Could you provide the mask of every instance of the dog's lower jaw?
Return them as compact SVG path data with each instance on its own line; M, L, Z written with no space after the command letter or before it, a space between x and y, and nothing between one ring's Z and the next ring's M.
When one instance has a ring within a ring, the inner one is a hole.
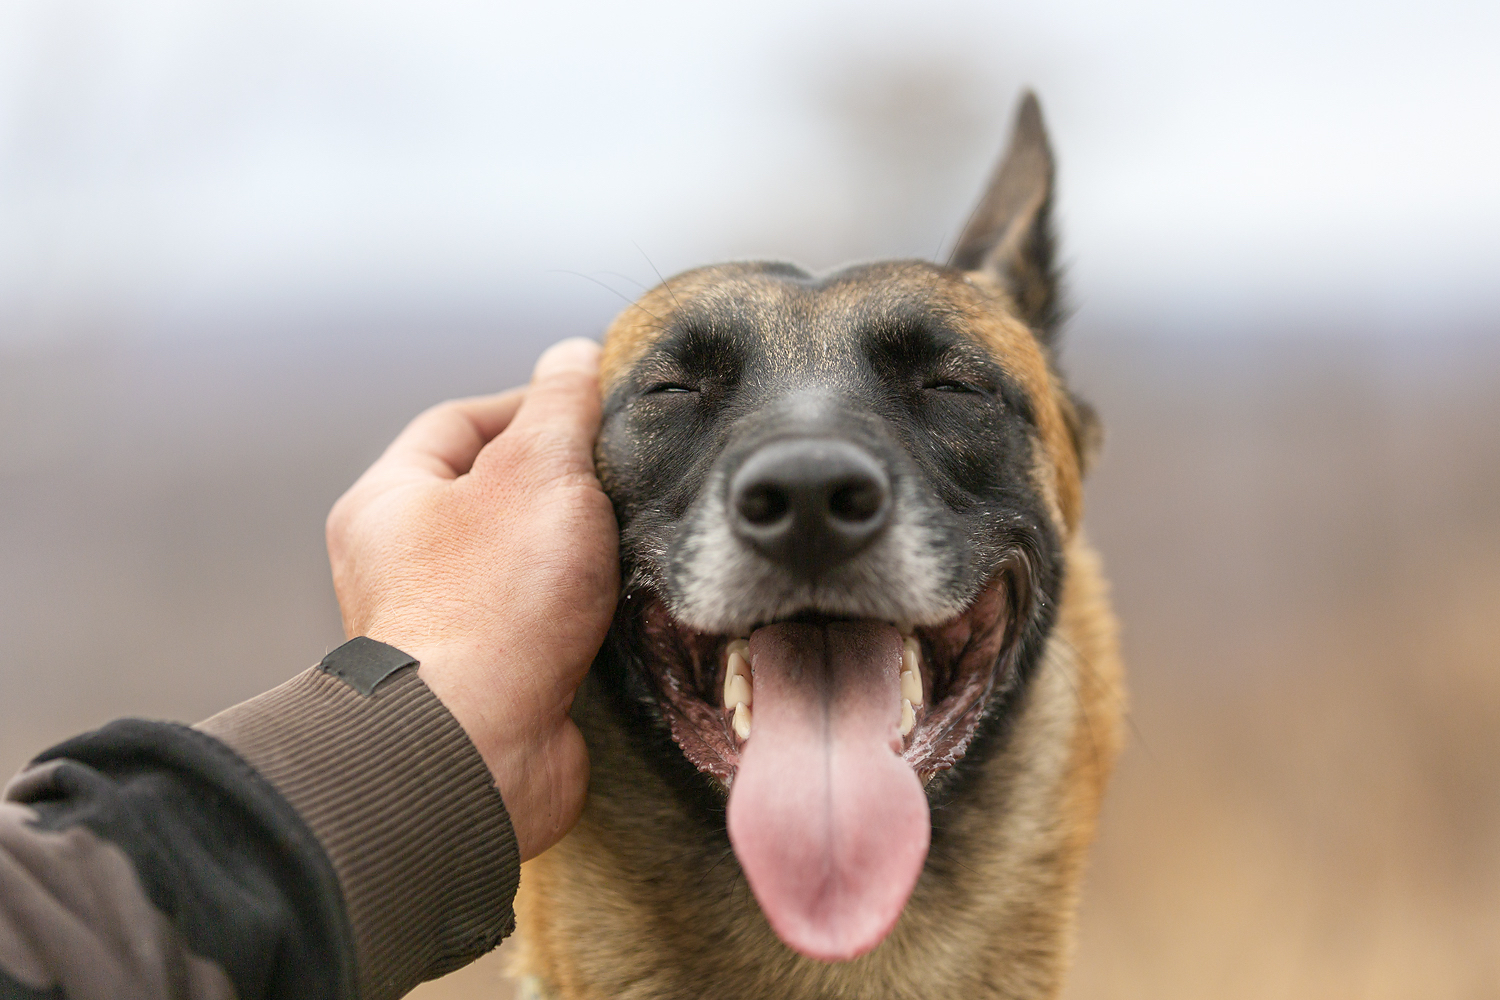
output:
M990 699L1014 680L1013 655L1030 615L1031 576L1026 559L1018 554L1006 560L1002 569L957 616L932 626L901 628L916 656L918 692L912 693L909 724L903 724L901 754L924 784L960 760ZM744 641L736 635L697 632L674 621L663 600L646 593L633 595L612 639L650 690L658 711L687 760L729 790L751 728L751 712L739 712L729 692L731 647ZM899 694L892 707L903 712Z
M685 776L710 789L672 746L657 758L614 693L593 676L579 695L574 714L589 743L593 765L590 798L581 823L560 845L527 865L517 903L522 938L516 966L559 998L708 996L729 998L902 997L1045 998L1060 988L1085 848L1092 838L1100 792L1118 747L1122 695L1113 628L1094 557L1081 540L1068 544L1067 571L1054 630L1003 744L958 769L964 790L934 819L932 851L911 899L887 941L853 962L828 965L798 956L779 942L761 915L732 853L712 795L686 792Z

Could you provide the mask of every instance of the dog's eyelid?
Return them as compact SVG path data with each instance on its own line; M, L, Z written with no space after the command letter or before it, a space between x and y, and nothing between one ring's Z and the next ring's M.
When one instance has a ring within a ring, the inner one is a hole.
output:
M994 398L1001 398L996 386L990 379L979 373L948 371L929 375L922 383L922 388L926 390L956 393L967 393Z
M680 364L657 362L642 366L643 370L637 373L637 390L640 396L646 396L671 393L696 392L700 390L699 379L690 371Z
M980 387L961 380L948 378L931 379L924 383L923 388L928 390L957 393L981 393L986 391Z

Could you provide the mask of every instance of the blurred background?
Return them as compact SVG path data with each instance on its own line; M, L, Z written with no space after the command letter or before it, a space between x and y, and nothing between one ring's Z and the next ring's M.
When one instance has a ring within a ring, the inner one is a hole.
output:
M625 300L672 271L722 258L772 256L819 268L878 255L946 256L998 151L1020 86L1039 90L1060 162L1059 213L1074 307L1064 364L1107 423L1106 451L1089 485L1089 527L1110 565L1131 674L1133 725L1086 887L1071 998L1500 998L1500 182L1500 6L1476 2L1010 2L765 0L755 5L439 2L0 0L0 771L64 736L124 714L195 720L294 674L342 640L321 542L326 509L415 411L439 399L518 384L543 346L562 335L597 335ZM509 996L500 955L417 991L422 1000Z

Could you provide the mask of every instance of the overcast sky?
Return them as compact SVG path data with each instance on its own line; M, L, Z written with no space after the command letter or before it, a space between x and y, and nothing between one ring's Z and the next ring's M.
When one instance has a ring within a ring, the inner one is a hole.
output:
M0 340L55 338L99 325L134 329L251 309L359 310L384 304L613 310L597 279L633 295L635 282L721 257L779 256L822 268L852 257L945 252L995 156L1020 85L1040 92L1060 162L1060 217L1081 319L1139 315L1283 317L1302 312L1358 323L1380 315L1419 325L1435 316L1500 315L1500 3L1487 2L1001 2L760 0L754 4L461 2L0 0Z

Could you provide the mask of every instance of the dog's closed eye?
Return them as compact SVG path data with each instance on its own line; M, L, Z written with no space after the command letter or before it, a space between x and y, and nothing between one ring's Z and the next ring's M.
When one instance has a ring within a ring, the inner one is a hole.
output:
M923 384L922 389L927 390L954 393L962 393L985 394L986 390L977 385L953 379L933 379Z

